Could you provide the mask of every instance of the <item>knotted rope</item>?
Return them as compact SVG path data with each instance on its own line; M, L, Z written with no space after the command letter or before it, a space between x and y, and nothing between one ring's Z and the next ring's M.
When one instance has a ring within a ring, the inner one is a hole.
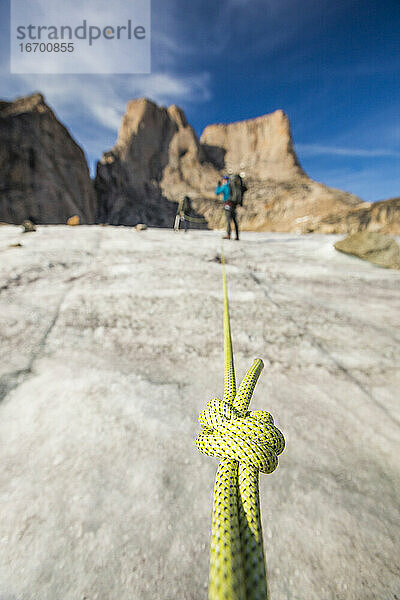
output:
M223 288L224 292L224 348L225 360L223 400L213 398L200 414L199 421L203 429L196 441L198 449L209 456L221 457L215 480L210 555L209 586L208 600L267 600L268 591L265 567L259 499L258 472L272 473L278 465L278 455L283 451L285 444L284 436L274 425L273 417L267 411L247 411L256 384L264 365L261 359L256 359L246 374L238 390L236 386L231 335L224 254L222 249Z

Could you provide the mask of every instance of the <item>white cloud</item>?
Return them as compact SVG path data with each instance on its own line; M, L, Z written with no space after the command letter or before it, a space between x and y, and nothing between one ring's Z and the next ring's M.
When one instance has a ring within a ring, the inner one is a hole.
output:
M201 73L197 75L183 76L161 73L154 73L146 76L92 76L74 75L54 76L56 75L2 77L3 90L7 88L7 94L2 99L12 99L18 96L30 94L35 91L43 93L47 102L56 113L61 122L67 126L76 140L86 152L92 176L95 175L95 164L102 154L113 145L128 101L134 98L145 96L162 105L184 102L188 103L205 101L210 97L209 84L209 77L207 73Z
M210 86L211 80L209 73L191 71L184 73L180 70L182 59L182 48L179 38L179 25L169 5L156 13L152 29L152 37L155 49L154 56L157 61L153 65L153 73L146 75L2 75L2 98L12 99L16 96L29 94L36 90L43 93L47 101L67 125L78 124L79 115L83 115L88 129L96 125L116 133L128 101L137 97L145 96L160 104L205 102L211 98ZM68 5L68 13L73 19L83 18L94 22L103 14L118 15L123 6L127 5L127 0L115 0L111 5L108 0L97 0L93 11L93 0L81 0L78 4ZM55 16L55 4L47 0L35 0L40 4L47 21ZM108 58L101 49L95 60L106 65ZM176 0L171 0L172 9ZM94 60L88 56L87 61Z
M12 31L16 30L17 26L34 27L33 40L52 41L47 39L47 28L52 27L60 36L61 28L66 25L74 31L77 27L81 28L80 35L86 31L84 39L72 37L73 52L40 52L37 48L33 51L20 53L19 43L14 34L11 35L12 67L15 73L100 73L104 74L148 72L150 56L150 34L143 40L137 40L134 36L128 39L127 32L128 20L134 28L138 25L143 25L148 32L150 24L150 0L136 0L133 4L128 0L115 0L111 3L107 0L82 0L78 3L67 4L62 0L20 0L11 4L11 19ZM108 26L114 29L114 39L106 39L99 33ZM116 38L116 29L122 26L126 32Z
M27 95L37 91L43 93L47 102L54 110L61 121L68 127L75 138L88 154L91 165L106 150L111 147L116 137L128 100L145 96L162 105L200 103L210 99L211 78L207 72L186 71L182 73L182 47L179 35L179 26L168 8L162 14L158 14L153 25L152 35L154 50L153 72L148 75L9 75L6 53L0 53L1 85L2 89L0 96L4 99L12 100L17 96ZM44 8L49 7L49 0L41 0ZM89 19L95 19L95 15L87 12L85 16ZM99 55L96 60L106 61L107 57ZM74 10L79 8L74 6L68 9ZM113 10L117 12L117 7L113 6Z
M101 126L114 130L118 128L127 103L130 99L145 96L161 104L207 101L210 97L208 73L201 73L197 75L179 75L159 73L154 73L150 75L114 76L95 76L69 75L59 76L43 75L39 76L25 75L11 78L7 87L9 100L17 95L27 94L37 90L43 93L47 101L66 120L77 115L77 107Z
M308 144L296 143L296 150L303 156L313 156L328 155L365 158L377 158L381 157L396 158L400 157L400 152L389 148L383 148L365 149L322 145L316 144Z
M93 105L92 104L91 109L93 117L106 128L114 130L118 130L121 122L121 111L118 107L114 106L107 106L101 103L97 103Z
M337 167L333 158L331 166L318 167L317 164L312 167L307 169L308 174L314 179L334 188L345 190L357 195L364 200L371 202L400 196L400 188L397 174L390 165L383 163L368 163L368 165L361 165L358 169L351 165L344 167Z

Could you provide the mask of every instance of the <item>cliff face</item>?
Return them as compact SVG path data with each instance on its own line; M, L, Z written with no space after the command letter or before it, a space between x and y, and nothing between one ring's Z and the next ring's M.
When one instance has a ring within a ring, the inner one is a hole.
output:
M201 142L205 148L210 158L224 157L222 167L233 172L245 171L247 176L260 180L265 180L271 178L275 180L284 180L307 177L306 176L299 163L293 147L288 116L280 109L271 114L226 125L220 124L207 126L201 137Z
M0 102L0 221L17 224L28 218L40 223L64 223L72 215L78 214L82 223L94 223L96 208L96 198L83 151L73 139L66 128L58 121L39 93L10 102Z
M400 235L400 198L389 199L389 200L372 203L364 203L354 208L343 213L339 213L320 220L316 225L316 229L324 233L355 233L361 231L366 231L384 233L390 233L396 235ZM314 226L310 224L309 231L315 231Z
M118 225L134 225L142 221L151 226L172 226L179 200L185 195L191 196L193 209L192 216L212 228L221 228L225 226L222 202L213 192L223 172L243 173L248 189L243 207L238 209L242 230L269 231L347 233L365 229L399 234L399 199L368 205L352 194L330 188L309 178L299 163L293 145L289 119L282 110L257 118L229 124L208 125L199 139L180 108L175 105L165 109L144 98L129 102L114 147L104 154L98 164L94 187L90 177L84 153L38 93L12 102L0 102L0 222L21 223L25 218L40 223L64 223L72 215L79 215L81 223L103 222Z
M122 122L116 144L112 150L104 154L97 170L96 187L99 197L99 219L113 223L134 224L143 220L152 225L171 225L178 200L187 193L191 198L197 215L203 215L210 227L224 227L224 218L221 201L215 197L214 189L223 172L244 172L249 191L246 195L244 207L239 210L242 229L288 231L299 231L303 226L301 220L306 215L327 216L359 204L361 200L352 195L326 187L311 180L302 169L294 150L288 117L281 110L255 119L224 125L212 125L206 128L199 141L192 127L188 124L183 111L174 105L168 108L159 107L145 98L130 102Z
M201 169L203 153L195 132L187 123L184 113L177 106L172 106L168 109L161 107L146 99L139 99L130 102L124 115L116 144L112 150L105 153L98 164L95 185L99 199L98 220L116 224L134 225L142 221L154 226L171 226L176 213L177 203L182 195L192 190L192 183L200 189L209 185L217 176L217 172L212 168L212 177L207 181L207 169Z
M244 208L239 209L243 229L281 231L304 231L303 222L309 217L317 216L321 217L341 212L359 204L361 200L354 195L325 186L310 179L301 167L294 149L289 120L286 114L280 109L271 114L226 125L220 124L210 126L205 129L200 139L209 157L224 156L222 167L229 172L243 172L249 189L246 195Z

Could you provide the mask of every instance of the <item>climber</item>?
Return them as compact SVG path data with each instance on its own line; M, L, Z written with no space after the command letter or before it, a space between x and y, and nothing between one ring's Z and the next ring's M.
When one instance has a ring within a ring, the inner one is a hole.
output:
M239 239L239 230L237 218L236 213L236 206L232 200L232 191L231 186L228 175L223 176L223 183L219 182L215 191L216 195L223 194L223 198L225 214L227 223L227 233L224 237L224 239L230 239L231 235L231 221L232 219L235 227L236 237L237 242Z
M185 217L189 216L191 209L191 200L189 196L184 196L180 201L178 207L177 213L175 218L174 229L175 231L179 231L180 227L180 223L183 222L185 234L187 232L189 225L189 221Z

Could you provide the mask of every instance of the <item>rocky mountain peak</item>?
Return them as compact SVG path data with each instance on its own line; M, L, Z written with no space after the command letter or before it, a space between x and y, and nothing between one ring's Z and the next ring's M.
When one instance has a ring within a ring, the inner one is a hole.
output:
M145 98L130 101L123 119L116 145L103 155L102 161L98 165L96 181L101 219L114 223L133 224L146 221L149 225L166 224L173 214L177 202L185 195L190 195L195 212L204 216L211 227L221 227L225 222L220 200L215 197L214 189L223 171L244 172L249 189L241 216L242 225L250 229L294 230L309 227L309 217L326 215L358 204L360 200L352 195L326 187L311 180L301 168L294 149L289 119L282 109L256 118L227 124L216 124L206 127L200 139L187 121L184 111L176 105L161 107Z
M102 163L112 163L116 158L122 163L128 163L131 167L135 166L134 175L136 182L153 180L160 181L166 169L172 171L179 169L182 162L191 161L191 167L198 168L202 154L199 141L193 128L188 124L184 111L176 105L172 105L168 108L160 107L145 97L128 103L126 112L123 118L115 147L109 152L103 154Z
M40 93L34 93L28 96L18 98L13 101L0 101L0 116L3 117L15 116L19 114L27 113L36 111L40 113L47 112L52 112L45 102L44 96Z
M122 119L121 125L118 133L118 137L116 145L120 150L128 150L134 140L145 132L146 135L150 133L162 125L166 118L166 110L157 106L155 103L146 98L139 98L128 102L126 111Z
M263 180L271 178L275 180L286 180L295 177L305 177L295 152L291 132L289 118L283 110L276 110L275 112L258 117L228 124L214 124L205 128L200 140L208 149L212 156L215 148L223 149L225 166L227 170L238 171L245 171L246 175Z
M60 123L51 109L46 103L42 94L36 93L26 97L18 98L12 102L0 101L0 221L18 224L27 219L40 223L65 223L67 219L73 215L77 215L82 223L93 223L96 211L96 199L84 153L65 127Z
M256 118L225 124L216 124L206 127L200 139L186 118L184 111L175 104L165 108L146 98L135 99L128 103L114 147L104 153L98 164L94 191L83 151L48 106L40 92L11 102L0 101L0 222L21 223L26 217L39 223L64 223L72 215L78 215L82 223L97 220L115 225L145 223L151 226L172 226L178 202L185 194L191 196L194 218L214 228L224 227L224 213L221 201L215 194L216 183L224 172L243 172L248 187L243 208L238 208L242 229L299 232L317 231L330 232L368 228L381 231L394 231L398 220L398 200L384 202L369 206L354 195L330 188L309 178L300 165L294 149L289 119L282 109Z
M178 128L184 128L188 126L188 124L185 113L184 112L181 108L174 104L168 108L168 114L175 122L178 126Z

